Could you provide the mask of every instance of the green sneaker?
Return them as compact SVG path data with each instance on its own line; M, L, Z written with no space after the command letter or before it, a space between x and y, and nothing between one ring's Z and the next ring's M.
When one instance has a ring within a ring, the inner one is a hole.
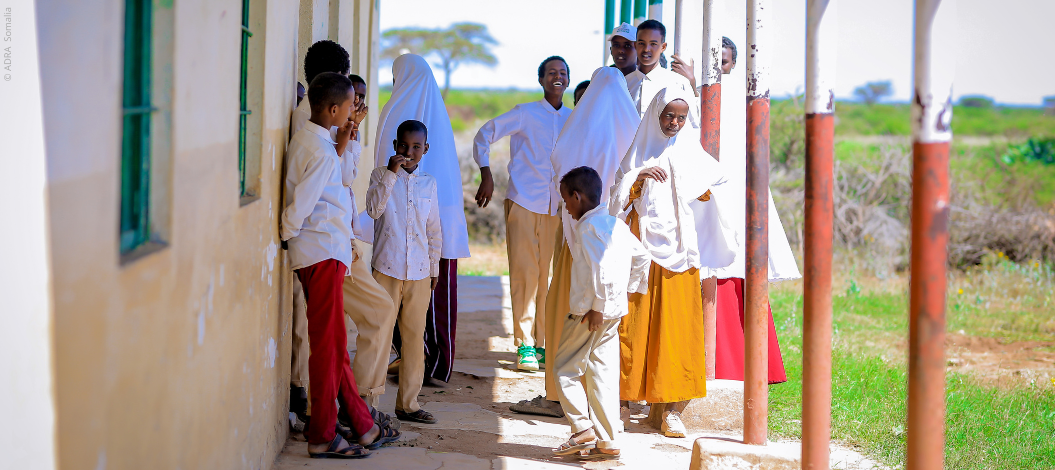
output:
M517 368L521 370L534 371L539 371L539 363L536 358L535 348L531 346L523 345L518 348L518 352Z
M535 356L537 361L540 366L546 364L545 352L544 348L535 347Z

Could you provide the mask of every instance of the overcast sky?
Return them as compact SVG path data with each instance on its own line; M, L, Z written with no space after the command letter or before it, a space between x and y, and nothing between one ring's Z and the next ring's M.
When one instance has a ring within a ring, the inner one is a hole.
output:
M602 64L604 0L381 0L381 31L405 26L444 27L454 22L471 21L485 24L499 43L493 50L498 59L497 67L463 66L452 74L452 87L537 89L537 66L546 56L561 55L569 62L573 83L589 78L589 73ZM1055 0L958 0L959 23L955 95L982 94L1008 104L1039 105L1043 96L1055 95L1055 29L1051 23L1055 15ZM912 81L912 0L839 0L839 36L836 96L850 98L854 87L869 81L892 80L894 87L893 101L909 101ZM804 81L804 0L772 0L776 52L772 64L772 96L783 97L802 89ZM664 3L664 17L668 26L668 42L673 42L673 0ZM382 65L379 78L383 84L391 81L390 65ZM745 34L742 29L725 33L739 43ZM740 8L744 0L725 0L727 8ZM442 84L442 72L435 73Z

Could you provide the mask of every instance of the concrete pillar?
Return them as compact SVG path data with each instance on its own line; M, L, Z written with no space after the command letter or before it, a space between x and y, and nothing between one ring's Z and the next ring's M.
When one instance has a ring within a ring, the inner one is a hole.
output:
M913 145L910 286L909 355L906 468L910 470L939 469L944 467L945 375L944 343L948 227L950 206L949 193L949 153L952 136L952 85L956 59L955 28L955 0L915 0L914 53Z
M5 247L5 269L0 270L0 295L4 299L4 326L0 330L0 360L0 402L5 404L5 425L0 430L0 452L6 468L18 469L49 470L56 468L56 412L53 375L52 286L46 164L44 143L39 59L34 1L16 1L0 9L0 18L11 19L11 35L3 47L10 48L12 62L0 70L0 102L4 103L4 111L0 113L0 143L3 155L0 175L0 200L10 202L0 207L0 214L6 221L17 221L17 229L0 230L0 246Z
M634 2L633 17L633 24L636 26L647 19L648 11L648 4L649 0L631 0Z
M663 0L648 0L648 11L647 13L648 19L653 19L662 22L663 20L663 16L662 12L663 6Z
M705 151L717 160L720 152L721 97L721 74L722 36L719 31L721 6L719 0L704 0L702 7L702 50L698 67L700 71L701 81L700 92L701 108L701 143ZM707 379L715 379L716 329L716 278L712 277L702 280L704 331L704 348L706 360Z
M836 0L806 0L806 155L805 208L803 380L802 441L802 469L827 470L829 465L831 390L831 356L832 310L831 291L833 227L834 87L835 57L837 43Z

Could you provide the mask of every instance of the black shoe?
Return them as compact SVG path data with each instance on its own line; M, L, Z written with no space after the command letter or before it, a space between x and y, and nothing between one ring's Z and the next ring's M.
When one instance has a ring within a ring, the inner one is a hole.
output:
M298 418L303 422L307 423L309 420L307 413L307 395L305 387L290 386L290 396L289 411L297 415Z

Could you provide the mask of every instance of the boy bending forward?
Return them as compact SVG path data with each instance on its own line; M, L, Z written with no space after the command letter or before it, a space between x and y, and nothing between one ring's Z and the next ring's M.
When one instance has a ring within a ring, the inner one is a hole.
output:
M651 258L624 222L608 214L606 207L600 204L602 182L597 172L590 167L577 167L561 178L560 192L569 213L576 222L573 231L570 311L563 323L561 347L555 358L560 403L571 426L572 435L568 442L553 451L558 455L576 454L583 459L617 459L620 453L614 442L623 425L619 415L619 341L618 328L621 318L628 313L628 292L638 292L647 289L647 276Z

